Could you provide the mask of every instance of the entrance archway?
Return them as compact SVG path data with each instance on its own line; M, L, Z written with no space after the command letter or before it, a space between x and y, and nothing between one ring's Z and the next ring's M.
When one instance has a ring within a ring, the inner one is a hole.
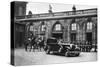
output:
M62 24L58 21L53 25L52 32L52 37L59 39L59 38L62 39L63 39L63 28Z
M88 32L87 34L86 32L86 40L90 45L92 41L92 32Z
M52 33L52 37L59 39L59 38L62 39L63 39L63 33Z
M76 33L71 33L71 41L74 42L76 41Z

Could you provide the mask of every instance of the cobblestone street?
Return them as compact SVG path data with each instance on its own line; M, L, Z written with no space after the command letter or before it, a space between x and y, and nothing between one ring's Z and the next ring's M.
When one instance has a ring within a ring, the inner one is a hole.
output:
M96 58L97 54L98 53L92 52L81 52L80 56L78 57L68 57L57 55L49 55L47 54L43 51L39 52L41 51L29 52L27 52L23 49L15 49L15 64L16 66L25 65L30 65L43 64L48 64L61 63L65 63L69 62L67 63L72 62L78 62L89 61L93 61L97 60L97 56Z

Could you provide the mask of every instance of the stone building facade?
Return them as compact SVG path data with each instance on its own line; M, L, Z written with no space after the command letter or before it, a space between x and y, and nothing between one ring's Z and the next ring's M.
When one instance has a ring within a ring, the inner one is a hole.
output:
M95 44L97 44L97 8L90 9L80 10L76 10L76 9L74 6L72 11L58 12L53 12L41 14L32 14L31 17L29 15L21 16L20 15L20 19L18 15L16 18L15 24L16 23L20 23L25 25L25 34L28 36L27 34L32 33L33 36L41 37L45 39L45 40L50 37L60 38L64 40L64 42L72 42L81 43L85 45L86 41L87 42L92 45Z

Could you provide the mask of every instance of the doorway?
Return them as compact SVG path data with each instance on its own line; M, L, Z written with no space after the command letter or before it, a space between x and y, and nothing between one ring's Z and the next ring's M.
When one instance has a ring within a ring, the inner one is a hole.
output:
M62 39L63 39L63 33L52 33L52 37L59 39L59 38Z
M76 33L71 33L71 42L75 42L76 40Z
M86 41L91 42L92 42L92 33L90 32L91 33L86 33Z

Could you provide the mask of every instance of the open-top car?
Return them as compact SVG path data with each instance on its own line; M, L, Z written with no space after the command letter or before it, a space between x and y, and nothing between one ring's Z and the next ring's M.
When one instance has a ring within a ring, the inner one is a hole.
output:
M78 45L67 43L59 43L56 38L48 38L46 43L45 50L47 54L52 54L57 53L67 56L79 56L80 54L80 48L76 46Z

